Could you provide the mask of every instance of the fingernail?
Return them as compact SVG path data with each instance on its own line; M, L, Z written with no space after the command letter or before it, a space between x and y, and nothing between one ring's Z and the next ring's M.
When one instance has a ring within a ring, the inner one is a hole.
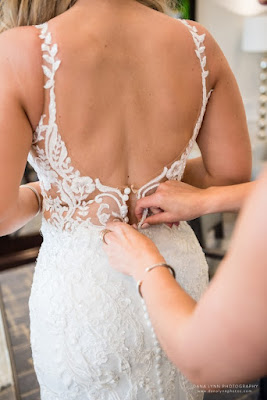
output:
M145 223L140 227L143 229L149 228L151 226L147 223Z

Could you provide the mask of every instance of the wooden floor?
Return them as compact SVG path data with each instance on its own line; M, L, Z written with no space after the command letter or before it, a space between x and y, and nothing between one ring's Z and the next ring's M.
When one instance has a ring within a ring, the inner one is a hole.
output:
M28 300L31 288L34 264L31 264L23 267L14 268L11 270L5 271L0 274L0 281L5 309L7 317L7 323L13 351L16 371L20 395L22 400L40 400L39 387L33 366L30 342L29 319Z

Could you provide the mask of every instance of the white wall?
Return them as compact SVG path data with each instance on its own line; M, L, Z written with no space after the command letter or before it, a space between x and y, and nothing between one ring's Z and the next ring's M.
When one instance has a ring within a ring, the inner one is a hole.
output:
M267 6L260 6L257 0L197 0L197 8L196 19L208 29L214 37L222 49L234 73L240 88L243 100L245 105L248 121L253 122L257 121L259 86L259 65L261 57L260 54L244 53L241 49L241 42L243 22L246 15L256 15L261 13L267 13Z
M197 21L204 25L212 34L222 49L236 77L241 93L245 107L252 147L253 161L253 166L252 175L253 179L258 176L262 168L263 161L267 161L267 139L263 140L259 139L257 135L258 131L257 123L258 119L259 97L259 73L260 69L259 65L261 57L261 54L245 53L241 50L241 41L244 18L250 15L267 14L267 6L263 6L259 5L258 0L196 0L197 5L196 16Z

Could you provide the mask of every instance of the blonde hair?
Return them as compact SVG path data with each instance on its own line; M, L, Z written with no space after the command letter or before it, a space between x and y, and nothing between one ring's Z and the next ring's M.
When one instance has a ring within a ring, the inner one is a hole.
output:
M53 18L69 9L75 4L77 0L0 0L0 33L6 30L19 26L36 25L48 21ZM135 0L140 3L160 12L168 14L171 10L175 10L177 6L177 0Z

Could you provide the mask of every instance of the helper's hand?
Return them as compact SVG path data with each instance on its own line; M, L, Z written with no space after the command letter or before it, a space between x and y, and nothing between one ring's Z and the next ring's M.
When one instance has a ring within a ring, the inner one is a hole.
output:
M207 189L200 189L181 182L172 180L173 181L167 181L160 184L155 193L138 200L136 206L135 213L139 221L142 217L142 213L145 208L149 208L154 215L147 217L143 224L150 224L150 225L162 223L171 224L176 223L179 221L186 221L194 219L205 213L204 207L207 196Z
M107 244L103 243L103 248L108 256L111 266L118 271L127 275L133 276L137 280L142 279L145 268L153 264L158 263L165 262L164 258L159 252L155 244L151 240L131 226L122 222L111 222L106 225L106 229L113 231L106 233L104 238Z

